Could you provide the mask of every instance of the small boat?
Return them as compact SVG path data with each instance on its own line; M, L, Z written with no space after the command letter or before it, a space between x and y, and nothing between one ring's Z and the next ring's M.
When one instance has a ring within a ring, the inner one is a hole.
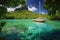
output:
M33 19L33 21L38 22L45 22L47 20L43 19L37 18L35 19Z
M35 22L45 22L47 20L43 17L40 17L40 12L42 16L42 12L41 3L39 0L39 17L35 19L32 20Z

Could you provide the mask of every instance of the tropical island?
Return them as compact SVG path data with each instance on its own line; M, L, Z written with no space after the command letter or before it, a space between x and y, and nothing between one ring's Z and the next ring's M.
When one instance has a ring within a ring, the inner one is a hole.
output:
M16 9L16 11L13 12L7 12L7 9L8 7L14 7L20 5L17 3L18 1L16 2L14 1L14 4L13 1L11 1L11 4L9 4L9 1L7 1L6 3L4 1L1 1L2 3L0 3L0 4L2 4L2 6L0 6L0 8L1 10L0 11L1 13L0 13L0 19L20 19L25 17L26 18L25 11L27 15L30 15L30 18L35 18L38 15L38 13L33 13L33 12L28 11L28 8L26 8L27 6L26 6L26 1L24 0L23 1L19 2L21 5L24 5L20 9ZM60 20L60 13L59 13L59 4L58 4L58 1L56 2L55 1L44 1L45 2L43 6L46 9L48 10L48 13L47 16L49 16L48 19L53 19L53 20ZM21 14L22 16L20 16ZM12 15L14 15L12 16ZM29 18L27 17L29 19ZM55 3L56 3L56 4ZM55 4L55 5L54 5ZM36 14L36 15L35 15ZM17 15L17 16L16 15ZM35 15L35 16L34 15ZM16 16L16 17L15 16Z
M60 0L34 0L36 1L28 0L0 0L0 39L3 40L60 40L60 3L59 5L60 1ZM36 8L38 8L38 12L34 11L30 11L28 7L29 4L27 3L32 2L31 4L33 4L33 2L37 3L39 4L37 4L31 5L29 6L33 6L34 9L36 9L34 7L35 6L39 6ZM37 17L42 17L43 19L46 18L46 22L34 22L33 19L39 18ZM42 14L41 10L42 12L44 8L46 11L47 9L47 14ZM9 8L11 9L12 8L14 8L14 11L13 9L11 11L10 9L10 13L7 9ZM41 1L41 4L38 3L40 3Z

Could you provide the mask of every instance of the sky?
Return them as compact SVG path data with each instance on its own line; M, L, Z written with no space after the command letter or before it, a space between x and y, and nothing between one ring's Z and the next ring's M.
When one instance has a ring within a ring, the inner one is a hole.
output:
M46 12L48 11L43 8L44 0L27 0L27 2L28 10L39 13L48 13Z
M44 0L27 0L26 3L27 1L27 6L29 11L35 12L38 13L44 13L42 14L49 12L43 8ZM15 9L21 7L21 5L18 6L14 8L9 7L11 8L7 8L7 10L8 12L13 11L15 11ZM40 2L40 3L39 4L39 2Z

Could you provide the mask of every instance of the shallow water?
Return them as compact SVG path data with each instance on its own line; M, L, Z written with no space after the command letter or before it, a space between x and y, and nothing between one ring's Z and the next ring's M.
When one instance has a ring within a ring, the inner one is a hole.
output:
M2 30L4 34L6 40L44 40L40 37L43 37L47 35L47 34L51 34L53 31L53 29L58 28L60 25L59 26L60 21L49 21L49 20L44 23L33 22L31 19L26 19L22 20L23 19L19 20L2 20L7 22L8 23L4 26L6 27L3 27L3 30ZM55 26L59 25L58 26L58 27ZM58 23L58 24L57 25L57 23Z
M45 23L47 23L53 27L55 29L60 29L60 20L47 20L47 22Z

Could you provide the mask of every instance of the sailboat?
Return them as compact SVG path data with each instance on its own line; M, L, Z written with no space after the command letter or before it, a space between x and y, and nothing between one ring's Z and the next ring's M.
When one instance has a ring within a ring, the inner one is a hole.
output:
M35 22L43 22L47 21L43 18L42 17L38 18L32 20ZM40 9L42 8L40 8L41 4L39 0L39 12L40 14ZM42 15L42 12L41 13ZM39 14L39 16L40 16L40 15Z

